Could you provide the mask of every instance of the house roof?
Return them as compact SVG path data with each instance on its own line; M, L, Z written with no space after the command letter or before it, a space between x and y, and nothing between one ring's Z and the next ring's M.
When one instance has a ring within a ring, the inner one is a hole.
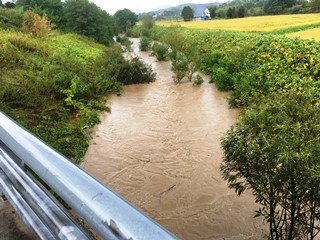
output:
M197 18L198 17L200 17L204 15L204 11L205 11L207 7L205 6L196 6L192 9L194 9L194 13L193 16Z

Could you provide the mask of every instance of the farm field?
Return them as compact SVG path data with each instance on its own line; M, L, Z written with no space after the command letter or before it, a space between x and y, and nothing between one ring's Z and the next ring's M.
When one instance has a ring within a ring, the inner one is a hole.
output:
M252 32L269 32L289 28L314 24L320 24L320 14L299 14L295 15L290 15L268 16L263 16L243 18L214 20L204 21L179 22L173 21L163 21L157 22L157 26L166 26L179 25L183 27L200 29L221 30L237 31Z
M305 39L313 39L317 41L320 41L320 28L313 28L315 29L311 29L303 31L296 32L294 33L286 34L287 37L299 37Z

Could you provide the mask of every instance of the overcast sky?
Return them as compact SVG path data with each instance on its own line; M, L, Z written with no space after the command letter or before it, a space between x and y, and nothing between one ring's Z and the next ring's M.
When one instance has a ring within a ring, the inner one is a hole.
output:
M146 11L155 8L161 7L176 6L180 4L191 3L202 3L221 2L225 2L228 0L107 0L90 0L100 7L102 9L107 11L108 13L113 15L117 10L127 8L136 13L138 13Z

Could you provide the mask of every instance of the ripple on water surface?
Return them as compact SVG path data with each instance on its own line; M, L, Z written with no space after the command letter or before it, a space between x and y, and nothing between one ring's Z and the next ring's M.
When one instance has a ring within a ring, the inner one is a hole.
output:
M220 145L220 139L235 121L238 115L238 109L229 109L226 99L226 94L216 90L213 85L208 84L208 78L205 77L206 83L199 87L194 87L189 81L177 85L173 83L169 62L157 62L146 53L137 53L150 65L157 74L157 79L155 83L126 86L122 96L114 96L108 101L111 108L111 114L106 113L96 130L82 167L112 189L145 212L159 223L182 239L202 239L206 240L222 238L235 240L252 239L262 239L264 227L258 219L253 218L255 206L253 197L249 193L237 198L233 190L228 189L226 184L221 178L219 168L223 155ZM134 40L134 51L137 52L138 42Z

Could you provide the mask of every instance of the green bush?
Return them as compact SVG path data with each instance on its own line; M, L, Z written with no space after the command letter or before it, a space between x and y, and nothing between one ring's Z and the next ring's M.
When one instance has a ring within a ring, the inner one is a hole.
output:
M203 82L204 84L204 82L203 78L199 75L196 75L196 76L193 82L193 85L196 86L202 85Z
M131 47L132 43L127 36L124 36L120 38L120 42L122 46L124 46L126 50L130 52L131 51Z
M220 90L232 91L229 98L230 104L234 106L247 106L255 102L260 100L272 92L285 92L291 90L301 93L305 92L308 84L319 90L320 46L318 42L310 40L293 39L271 34L246 33L219 31L211 31L187 29L179 27L154 27L152 30L152 35L156 41L164 42L170 46L170 58L173 62L174 68L178 68L183 69L181 60L174 62L179 52L184 54L187 59L188 63L200 68L203 72L212 77L211 83L215 83ZM185 73L179 72L175 80L182 79ZM185 75L191 77L192 70ZM317 91L313 91L313 95Z
M234 87L233 78L232 74L228 73L223 67L217 66L213 68L212 69L212 80L209 82L215 84L219 90L226 91L232 90Z
M150 48L151 43L151 39L145 36L142 36L140 39L140 51L148 51Z
M145 15L141 21L142 25L142 28L148 29L152 29L154 27L155 23L153 20L152 15L150 14L146 14L148 15Z
M128 60L121 65L119 73L117 77L118 81L126 85L131 84L145 83L149 83L155 81L155 78L156 74L152 72L152 70L151 66L146 65L140 58L136 57L133 58Z
M152 28L152 35L154 39L162 43L163 46L169 46L165 48L156 44L154 48L154 52L157 57L158 53L162 59L165 52L168 52L167 55L172 61L172 68L171 68L175 75L174 78L174 82L179 83L185 77L187 77L189 81L193 81L193 76L196 71L199 67L199 62L200 58L198 56L196 43L193 40L193 39L185 35L181 27L171 27L169 28Z
M150 38L151 36L151 30L143 27L140 29L140 35L146 37Z
M156 56L157 60L160 61L165 61L167 59L169 48L167 45L156 42L155 42L152 47L152 55Z
M179 52L178 52L176 57L172 62L171 70L172 70L175 75L173 78L175 83L180 83L183 78L187 76L188 72L188 60L186 56L183 53Z
M23 17L23 10L21 9L15 9L1 8L0 6L0 28L5 29L11 29L20 30L22 29Z
M250 107L243 113L238 123L229 130L222 142L225 155L221 169L223 176L228 182L229 187L234 189L239 195L248 189L255 197L255 201L260 204L256 211L256 217L262 217L266 222L270 222L269 227L269 239L314 239L318 232L319 211L320 207L319 189L320 183L319 174L320 164L319 160L320 138L319 120L320 116L320 108L314 102L314 98L307 94L301 94L291 91L284 93L273 93Z
M134 28L127 29L125 34L127 37L131 37L138 38L141 36L142 36L141 31L141 27L136 25L134 26L132 27Z
M182 29L179 27L170 27L165 30L166 31L161 31L161 29L159 34L156 34L156 33L155 29L153 35L157 37L156 39L159 38L158 41L162 42L170 46L170 52L169 56L171 60L174 60L179 52L184 54L187 55L186 49L189 44L187 36L184 35ZM188 53L190 53L189 50Z

